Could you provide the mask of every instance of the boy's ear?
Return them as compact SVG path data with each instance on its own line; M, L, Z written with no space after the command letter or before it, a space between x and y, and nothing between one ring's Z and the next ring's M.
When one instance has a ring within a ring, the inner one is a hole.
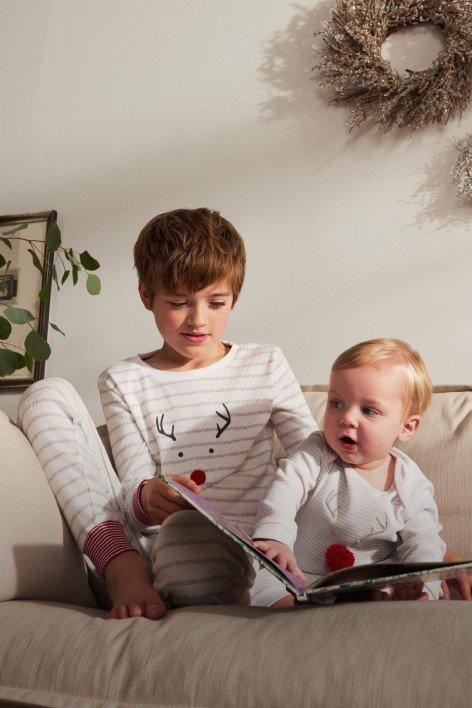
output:
M138 285L138 290L142 301L147 310L151 310L152 308L152 299L150 298L144 285L141 281Z
M411 438L420 426L421 420L420 416L414 415L409 418L404 422L402 430L398 438L399 441L404 442Z

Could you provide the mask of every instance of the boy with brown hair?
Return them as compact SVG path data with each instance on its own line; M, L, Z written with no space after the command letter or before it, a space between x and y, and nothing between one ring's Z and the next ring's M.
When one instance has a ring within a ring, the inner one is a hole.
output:
M106 588L112 607L109 617L145 616L153 620L165 614L165 604L151 585L150 557L153 553L154 570L169 603L184 604L190 591L189 602L246 602L255 571L218 537L209 537L194 511L175 515L187 505L155 475L161 472L172 475L193 490L201 493L250 532L255 519L258 502L274 470L272 451L274 429L288 452L317 428L298 384L279 347L269 345L235 344L222 338L245 276L245 245L235 228L217 212L206 209L179 209L156 216L143 229L134 248L141 300L152 313L164 344L152 352L127 358L106 369L99 377L99 387L117 475L113 469L86 408L71 385L60 379L46 379L31 385L19 401L19 422L34 448L72 533ZM188 569L198 564L198 547L215 548L211 561L215 565L209 576L187 582L178 554L165 555L179 532L180 551L190 536L192 552L183 559ZM250 601L269 606L281 596L272 579L259 583L257 574ZM234 594L235 575L241 579L241 592ZM221 572L220 563L235 570ZM164 553L167 563L158 563Z

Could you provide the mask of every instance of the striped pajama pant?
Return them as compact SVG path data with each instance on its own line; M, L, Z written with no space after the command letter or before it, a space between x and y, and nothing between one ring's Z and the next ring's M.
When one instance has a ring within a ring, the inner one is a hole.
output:
M81 398L69 382L55 377L35 382L21 396L18 407L18 423L37 455L56 500L79 547L83 553L88 534L101 523L112 521L121 524L132 544L151 568L156 590L171 607L198 604L254 604L268 606L288 593L285 588L265 570L257 570L246 554L195 510L173 513L160 527L158 533L142 534L126 519L121 485L94 424ZM103 582L91 561L87 559L91 577L91 584L101 605L106 606L108 602Z

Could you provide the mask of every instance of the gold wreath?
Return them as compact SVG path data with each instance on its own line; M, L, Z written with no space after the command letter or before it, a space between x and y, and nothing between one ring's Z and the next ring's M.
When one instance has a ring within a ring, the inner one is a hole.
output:
M321 52L321 60L317 67L321 85L331 86L336 92L336 100L353 105L347 125L351 129L369 119L388 133L393 127L408 128L411 132L429 123L439 122L445 124L451 115L462 112L468 104L472 88L472 0L338 0L330 21L326 23L323 32L324 47ZM445 46L430 68L419 71L407 71L408 76L402 76L381 56L381 46L388 36L400 28L433 22L444 32Z

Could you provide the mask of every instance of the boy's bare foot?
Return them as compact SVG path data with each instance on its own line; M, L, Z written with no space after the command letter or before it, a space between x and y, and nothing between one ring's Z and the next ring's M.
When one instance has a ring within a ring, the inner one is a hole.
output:
M147 565L137 552L128 551L113 558L106 566L104 576L107 592L114 607L106 614L105 619L120 619L132 617L143 617L153 620L161 618L166 612L166 605L152 586L150 573Z

